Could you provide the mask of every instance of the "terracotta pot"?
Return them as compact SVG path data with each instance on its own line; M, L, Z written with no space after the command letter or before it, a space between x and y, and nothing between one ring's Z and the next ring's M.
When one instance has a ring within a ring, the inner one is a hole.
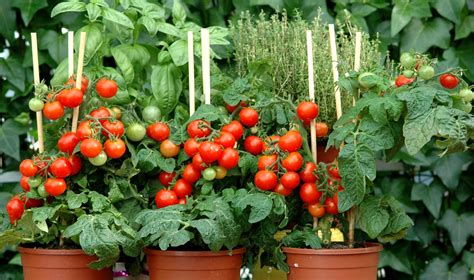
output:
M318 142L317 151L317 156L318 162L323 162L327 164L330 163L335 162L333 161L337 158L338 154L339 151L333 147L332 147L327 151L325 151L326 147L326 145L320 144Z
M96 260L96 257L87 255L81 249L68 249L64 250L58 249L38 249L19 247L25 280L61 280L70 279L93 280L103 280L112 279L112 272L111 268L107 268L100 270L95 270L88 267L88 264Z
M228 251L211 252L209 251L165 251L150 249L145 249L150 276L150 280L240 280L240 271L242 264L243 253L246 252L244 248L233 250L231 256Z
M322 249L318 250L291 248L284 247L282 251L286 253L288 264L290 268L290 272L288 275L288 280L325 280L329 279L336 280L377 280L377 267L379 259L379 253L383 248L379 243L365 243L365 248L343 249Z

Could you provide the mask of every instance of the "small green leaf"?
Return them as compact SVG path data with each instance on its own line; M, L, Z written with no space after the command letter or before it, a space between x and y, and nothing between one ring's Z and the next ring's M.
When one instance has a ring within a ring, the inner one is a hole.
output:
M4 58L0 58L0 76L5 77L7 81L16 87L21 91L25 91L25 82L26 74L25 70L19 60L11 56L6 59Z
M416 0L412 1L408 0L396 0L394 6L392 10L391 23L391 35L394 36L398 34L410 21L413 17L422 18L427 17L431 17L431 14L429 2L425 0Z
M92 210L95 212L101 212L105 209L109 207L110 207L111 204L109 200L103 195L95 191L91 191L89 194L91 202L92 202Z
M176 66L180 66L184 65L188 62L187 43L185 40L180 39L171 44L167 51L169 51L174 63Z
M66 199L68 206L69 209L76 209L82 206L82 204L86 203L88 200L88 198L86 194L84 193L75 194L73 191L69 190L68 190L66 194Z
M172 12L173 22L175 25L180 24L184 24L186 19L186 12L180 0L175 0L173 4Z
M470 158L469 154L463 153L456 153L454 154L447 155L438 159L433 163L432 168L436 175L438 175L442 182L451 190L455 190L458 186L463 167Z
M151 76L151 86L153 94L163 115L166 115L173 111L178 103L183 87L181 78L183 73L172 63L167 64L160 64L154 67Z
M466 244L468 239L474 232L474 213L464 213L459 215L451 209L448 209L438 223L439 225L448 231L450 239L456 253L460 253Z
M51 13L51 17L54 17L59 14L67 12L82 12L86 11L86 3L79 1L75 0L77 1L62 2L56 5L53 9Z
M10 3L11 5L10 1L0 1L0 26L2 26L2 28L0 28L0 34L1 34L11 42L15 41L14 34L14 33L16 29L16 14L15 10L11 8Z
M431 260L427 267L425 272L420 275L420 280L464 280L469 278L469 272L468 268L464 265L456 265L450 270L448 265L448 261L444 259L438 258L434 258L436 259Z
M134 69L131 60L129 59L129 55L125 52L121 51L121 49L117 48L112 48L111 50L112 56L113 56L116 63L116 64L120 70L122 75L124 78L126 83L128 84L132 82L134 78Z
M431 214L436 218L438 218L440 213L441 206L443 197L444 189L443 185L439 181L435 181L429 186L420 183L414 184L411 195L412 200L422 200L424 204L428 209Z
M47 0L13 0L12 2L12 6L20 9L22 18L24 23L25 23L25 26L28 26L31 20L37 11L48 6L48 4Z
M102 11L100 8L100 6L94 3L88 3L86 6L88 17L91 22L95 22L101 15Z
M382 200L378 197L368 197L360 204L357 219L358 224L362 230L368 234L371 239L376 238L385 228L388 224L389 220L389 214L380 204Z
M102 45L103 41L102 31L100 30L98 25L94 24L90 24L83 27L77 31L74 37L75 46L75 50L78 51L80 42L80 32L86 32L86 45L84 55L84 63L86 66L93 57L94 57Z
M234 207L235 207L243 211L245 209L249 206L251 207L251 210L248 221L250 223L256 223L264 219L271 213L273 204L272 199L265 194L261 193L253 193L242 196L237 197L234 203Z
M455 30L455 40L457 40L465 38L469 36L474 30L474 15L470 15L464 17L461 23L456 25Z
M102 8L102 14L103 18L112 22L119 25L132 29L134 28L134 26L132 22L125 14L111 8L103 7Z
M190 225L198 230L203 240L209 247L213 251L219 251L222 247L226 237L222 230L219 226L216 221L209 219L200 219L198 220L194 220L190 222Z

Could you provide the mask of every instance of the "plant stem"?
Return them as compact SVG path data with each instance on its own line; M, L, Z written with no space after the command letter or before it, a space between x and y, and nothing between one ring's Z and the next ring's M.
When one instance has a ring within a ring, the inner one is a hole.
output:
M318 218L317 217L313 217L313 230L316 230L318 226Z
M348 212L349 227L348 238L349 239L348 242L349 248L353 248L354 246L354 237L355 225L356 209L354 205Z

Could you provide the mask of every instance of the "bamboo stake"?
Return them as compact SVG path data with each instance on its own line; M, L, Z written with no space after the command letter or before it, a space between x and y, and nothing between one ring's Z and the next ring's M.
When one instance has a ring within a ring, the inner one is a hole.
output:
M355 71L359 71L360 70L361 60L361 42L362 36L361 32L356 32L355 43L355 50L354 69ZM355 107L355 101L356 103L355 97L353 97L353 104ZM359 90L357 90L357 97L359 94Z
M86 33L81 31L80 36L80 40L79 51L78 60L76 82L76 88L80 90L81 89L82 79L83 69L84 57L85 49L86 37ZM80 106L77 106L77 107L73 109L72 130L72 132L76 132L77 130Z
M342 112L342 108L341 97L339 87L337 84L339 80L339 75L337 67L338 66L338 62L336 44L336 36L335 31L334 24L329 24L329 33L330 45L332 62L332 66L333 80L335 85L335 89L336 109L337 119L341 118Z
M189 92L189 110L190 116L194 114L195 110L195 90L194 69L194 60L193 37L193 33L192 31L188 31L187 35L188 43L188 70Z
M201 42L202 64L203 86L203 91L205 99L205 104L210 104L211 89L210 82L210 50L209 37L209 33L208 29L203 28L202 30L201 28Z
M39 62L38 55L37 38L37 34L35 33L31 33L31 39L32 55L33 65L34 85L36 86L40 84ZM38 135L38 148L40 153L44 153L44 137L43 130L42 111L38 111L40 112L36 112L37 131Z
M314 102L315 98L314 77L313 53L312 34L312 30L307 30L306 32L307 54L308 70L309 96L310 100ZM314 162L317 164L317 138L316 133L315 120L312 120L310 124L310 131L311 149ZM316 229L318 225L318 218L313 216L313 229Z

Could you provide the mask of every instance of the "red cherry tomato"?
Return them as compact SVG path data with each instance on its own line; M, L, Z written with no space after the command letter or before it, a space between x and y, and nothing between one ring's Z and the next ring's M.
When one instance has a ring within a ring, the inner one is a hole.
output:
M167 124L161 122L157 122L148 126L146 130L147 136L154 140L159 142L168 139L170 134L170 130Z
M28 209L42 206L43 205L43 201L42 199L38 199L26 198L26 196L21 200L25 203L25 207Z
M305 183L300 187L300 191L299 193L301 198L303 202L311 204L316 203L319 199L321 197L322 193L318 191L318 190L315 183Z
M197 182L201 177L201 170L200 170L196 168L191 164L189 164L184 168L182 176L185 181L192 184L193 183ZM178 192L178 196L180 196Z
M88 88L89 82L88 78L84 75L83 75L81 79L81 88L80 90L85 94ZM73 76L68 79L68 81L64 84L70 88L76 88L76 80L74 76Z
M111 115L110 111L106 108L102 106L101 107L97 109L90 112L90 115L94 118L98 119L101 124L111 117Z
M337 202L334 201L333 198L327 197L324 203L324 204L326 208L326 212L333 215L337 215L339 213L338 208Z
M219 167L220 166L224 168L224 169L229 170L237 166L239 161L239 155L238 151L233 148L225 148L221 156L218 160Z
M102 97L106 98L110 98L116 95L117 91L118 91L118 87L117 83L113 80L102 78L97 82L96 86L96 90L98 94Z
M192 163L195 168L202 171L203 170L207 168L208 166L203 160L200 154L198 152L197 154L193 156Z
M256 173L254 180L256 187L262 190L270 190L274 189L277 185L278 183L278 179L276 174L272 171L265 170L261 170Z
M286 172L280 179L280 183L286 188L292 190L298 187L300 183L300 177L297 172L292 171L288 171L290 172Z
M317 138L320 138L327 137L329 130L329 129L326 123L322 122L316 122L315 125L316 134Z
M201 155L202 159L205 163L211 163L217 160L221 157L223 151L221 146L220 145L210 141L206 141L202 143L201 144L199 148L199 154Z
M314 119L318 116L319 109L316 103L307 101L300 103L297 108L297 114L299 118L303 121L310 121Z
M180 148L180 146L175 144L171 140L167 139L160 144L160 151L163 156L167 158L175 157L179 154Z
M255 109L249 108L243 108L240 112L239 114L240 122L244 125L248 127L252 127L256 125L258 121L259 117L258 113Z
M263 144L264 146L263 140L259 137L252 135L246 138L244 142L244 149L248 152L254 155L258 155L262 153L263 149Z
M277 185L273 190L275 192L281 195L285 196L289 196L292 192L292 190L284 187L281 183Z
M56 177L59 178L65 178L71 175L72 173L72 166L69 160L63 157L60 157L52 162L50 166L51 173Z
M269 155L264 155L258 158L258 169L261 170L278 170L277 159L278 161L278 157L276 154L273 154Z
M30 177L32 177L36 175L39 169L31 159L26 159L22 161L19 168L20 172L23 176Z
M271 147L276 148L278 145L279 141L281 137L277 135L273 135L271 136L266 138L264 142L264 146L263 149L264 151L268 151Z
M68 160L70 161L72 168L71 176L76 175L81 170L82 166L82 161L79 156L75 155L71 155Z
M56 120L60 118L64 115L64 106L58 101L52 101L50 102L46 102L43 108L43 112L46 118L50 120Z
M282 167L286 169L288 171L297 171L302 168L303 162L303 158L301 154L297 152L291 152L288 156L281 161Z
M184 179L178 179L173 187L173 190L179 198L184 198L192 193L192 187L191 183Z
M187 155L191 158L196 154L199 152L199 148L200 144L193 138L190 138L185 142L184 146L184 150Z
M94 139L89 138L83 140L80 145L80 150L83 155L88 158L93 158L99 155L102 150L102 145L99 141Z
M232 133L234 136L236 140L238 140L242 137L244 129L241 123L240 122L233 120L235 121L232 121L228 124L223 126L222 131L226 131Z
M400 75L396 78L395 83L396 87L400 87L404 85L412 83L414 80L414 78L407 78L407 77L403 75Z
M174 172L170 173L163 171L159 174L159 181L164 187L168 187L171 183L176 175L176 173Z
M124 133L124 129L125 131L124 125L121 121L117 120L113 121L107 120L102 123L103 128L102 133L104 136L109 137L110 135L108 134L111 134L118 138L120 138Z
M72 88L70 89L65 89L61 91L57 97L57 99L64 107L73 108L74 108L82 104L83 100L84 93L80 90L76 88Z
M24 209L25 205L23 201L16 197L14 197L7 203L6 208L8 214L10 219L11 224L13 224L20 219L23 213L24 213Z
M120 139L114 139L116 140L108 139L104 144L104 150L106 154L109 158L116 159L121 157L125 154L126 150L126 145L124 141Z
M284 135L280 138L279 143L280 148L284 151L293 152L295 152L301 148L303 140L301 135L298 131L292 130L291 130Z
M233 148L236 142L236 140L233 134L229 132L225 131L220 132L220 136L218 138L214 139L214 142L221 145L225 148Z
M445 73L447 74L442 74L439 79L440 83L444 88L451 89L457 87L459 80L456 76L452 75L453 74Z
M76 133L72 132L68 132L64 134L63 134L58 141L57 145L59 150L65 153L72 154L75 148L79 142L80 140Z
M161 208L177 204L178 202L178 198L175 192L171 190L167 190L163 189L159 191L158 191L155 197L155 202L158 208Z
M328 170L329 175L334 179L337 180L341 180L341 179L338 168L334 167L330 167Z
M67 187L65 180L61 178L47 178L44 185L45 190L49 195L54 196L58 196L64 193Z
M187 131L188 133L191 138L201 138L206 137L210 135L211 131L209 123L203 120L194 120L188 124Z
M20 180L20 185L25 192L26 192L30 191L30 187L28 182L29 178L30 177L22 176Z
M178 204L185 205L187 204L186 198L184 197L178 199Z
M306 163L303 169L299 174L300 174L300 177L303 182L312 183L316 182L317 178L315 174L315 170L317 169L316 165L312 162L306 162Z
M97 129L92 129L91 124L92 126L92 121L91 121L87 120L89 121L84 121L79 124L76 134L80 140L93 137L93 136L97 131Z
M326 212L326 210L324 206L323 206L318 202L311 204L308 205L308 210L311 215L312 216L316 218L320 218L324 216Z

